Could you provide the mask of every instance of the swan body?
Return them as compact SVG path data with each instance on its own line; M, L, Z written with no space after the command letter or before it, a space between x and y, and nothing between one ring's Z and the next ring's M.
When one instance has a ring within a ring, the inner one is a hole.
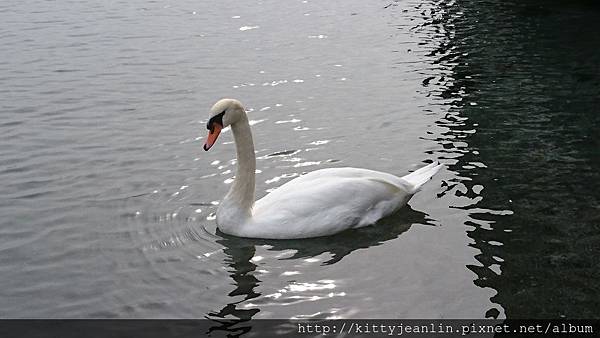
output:
M245 111L238 101L230 99L222 99L212 107L207 127L210 131L204 149L208 150L214 143L222 128L230 125L235 139L238 160L236 176L230 190L217 210L217 226L224 233L241 237L276 239L306 238L331 235L348 229L357 228L373 224L383 217L393 213L405 205L408 201L442 166L434 162L403 177L377 171L358 168L332 168L317 170L291 180L255 202L254 197L255 183L254 179L256 163L251 131Z

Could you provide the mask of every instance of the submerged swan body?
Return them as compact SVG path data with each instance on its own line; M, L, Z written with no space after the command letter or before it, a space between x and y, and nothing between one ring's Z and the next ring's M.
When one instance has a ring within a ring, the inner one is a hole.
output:
M224 233L241 237L276 239L289 239L314 237L331 235L348 229L357 228L373 224L383 217L391 214L405 205L414 193L434 175L438 172L442 165L433 163L402 177L382 172L357 168L333 168L317 170L291 180L255 202L254 198L256 161L252 136L247 116L240 102L232 99L222 99L212 107L207 125L209 133L204 149L209 150L215 142L222 128L230 126L235 140L237 155L237 173L231 188L217 210L217 226Z

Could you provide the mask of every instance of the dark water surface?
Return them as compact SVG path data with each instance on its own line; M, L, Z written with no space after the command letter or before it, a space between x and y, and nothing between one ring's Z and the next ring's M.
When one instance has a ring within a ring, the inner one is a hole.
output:
M508 317L535 317L550 318L563 317L598 318L600 301L600 286L594 280L600 278L600 261L596 258L600 251L600 97L600 6L583 3L560 1L491 2L463 5L442 7L447 13L439 12L444 26L456 29L449 44L460 57L456 60L442 60L443 64L451 64L456 82L442 85L440 96L454 101L452 108L468 119L464 127L478 130L465 139L470 148L478 151L465 154L463 161L477 160L486 164L487 169L471 171L457 168L458 172L485 187L478 207L513 210L514 215L502 218L476 215L484 224L475 224L469 235L483 253L477 257L485 266L495 263L494 256L502 257L502 274L495 274L479 267L471 267L479 276L475 284L495 288L499 294L492 300L503 305ZM490 240L502 243L501 247L488 245ZM453 16L458 10L465 14L459 18Z
M600 126L600 8L592 2L518 1L259 1L204 4L191 1L52 2L31 0L0 4L0 311L1 318L41 317L58 318L447 318L598 317L600 266L600 143L597 131ZM257 197L307 171L336 166L364 167L402 175L434 159L447 165L402 211L372 227L319 239L287 241L246 240L218 234L213 216L234 175L234 151L230 132L208 154L202 151L207 109L224 96L239 98L246 106L253 124L257 153Z

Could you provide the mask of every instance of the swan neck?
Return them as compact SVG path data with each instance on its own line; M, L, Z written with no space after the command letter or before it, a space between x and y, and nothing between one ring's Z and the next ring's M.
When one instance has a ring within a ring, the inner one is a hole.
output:
M250 211L254 203L255 183L255 178L256 160L252 135L249 123L247 117L243 113L243 118L230 126L233 134L236 147L237 157L237 168L234 181L226 199L240 209L244 213L250 216Z

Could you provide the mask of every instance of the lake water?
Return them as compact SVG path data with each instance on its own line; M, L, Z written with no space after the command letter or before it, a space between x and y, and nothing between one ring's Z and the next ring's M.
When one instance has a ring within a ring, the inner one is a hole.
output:
M598 317L600 233L600 8L590 2L530 1L262 1L201 3L196 1L28 1L0 3L0 318L17 318L447 318ZM377 225L327 238L287 241L237 239L217 233L214 214L236 170L231 133L224 133L211 152L202 151L208 109L219 97L235 97L244 103L252 121L257 153L257 197L311 169L344 166L363 167L402 175L434 159L447 165L402 211Z

